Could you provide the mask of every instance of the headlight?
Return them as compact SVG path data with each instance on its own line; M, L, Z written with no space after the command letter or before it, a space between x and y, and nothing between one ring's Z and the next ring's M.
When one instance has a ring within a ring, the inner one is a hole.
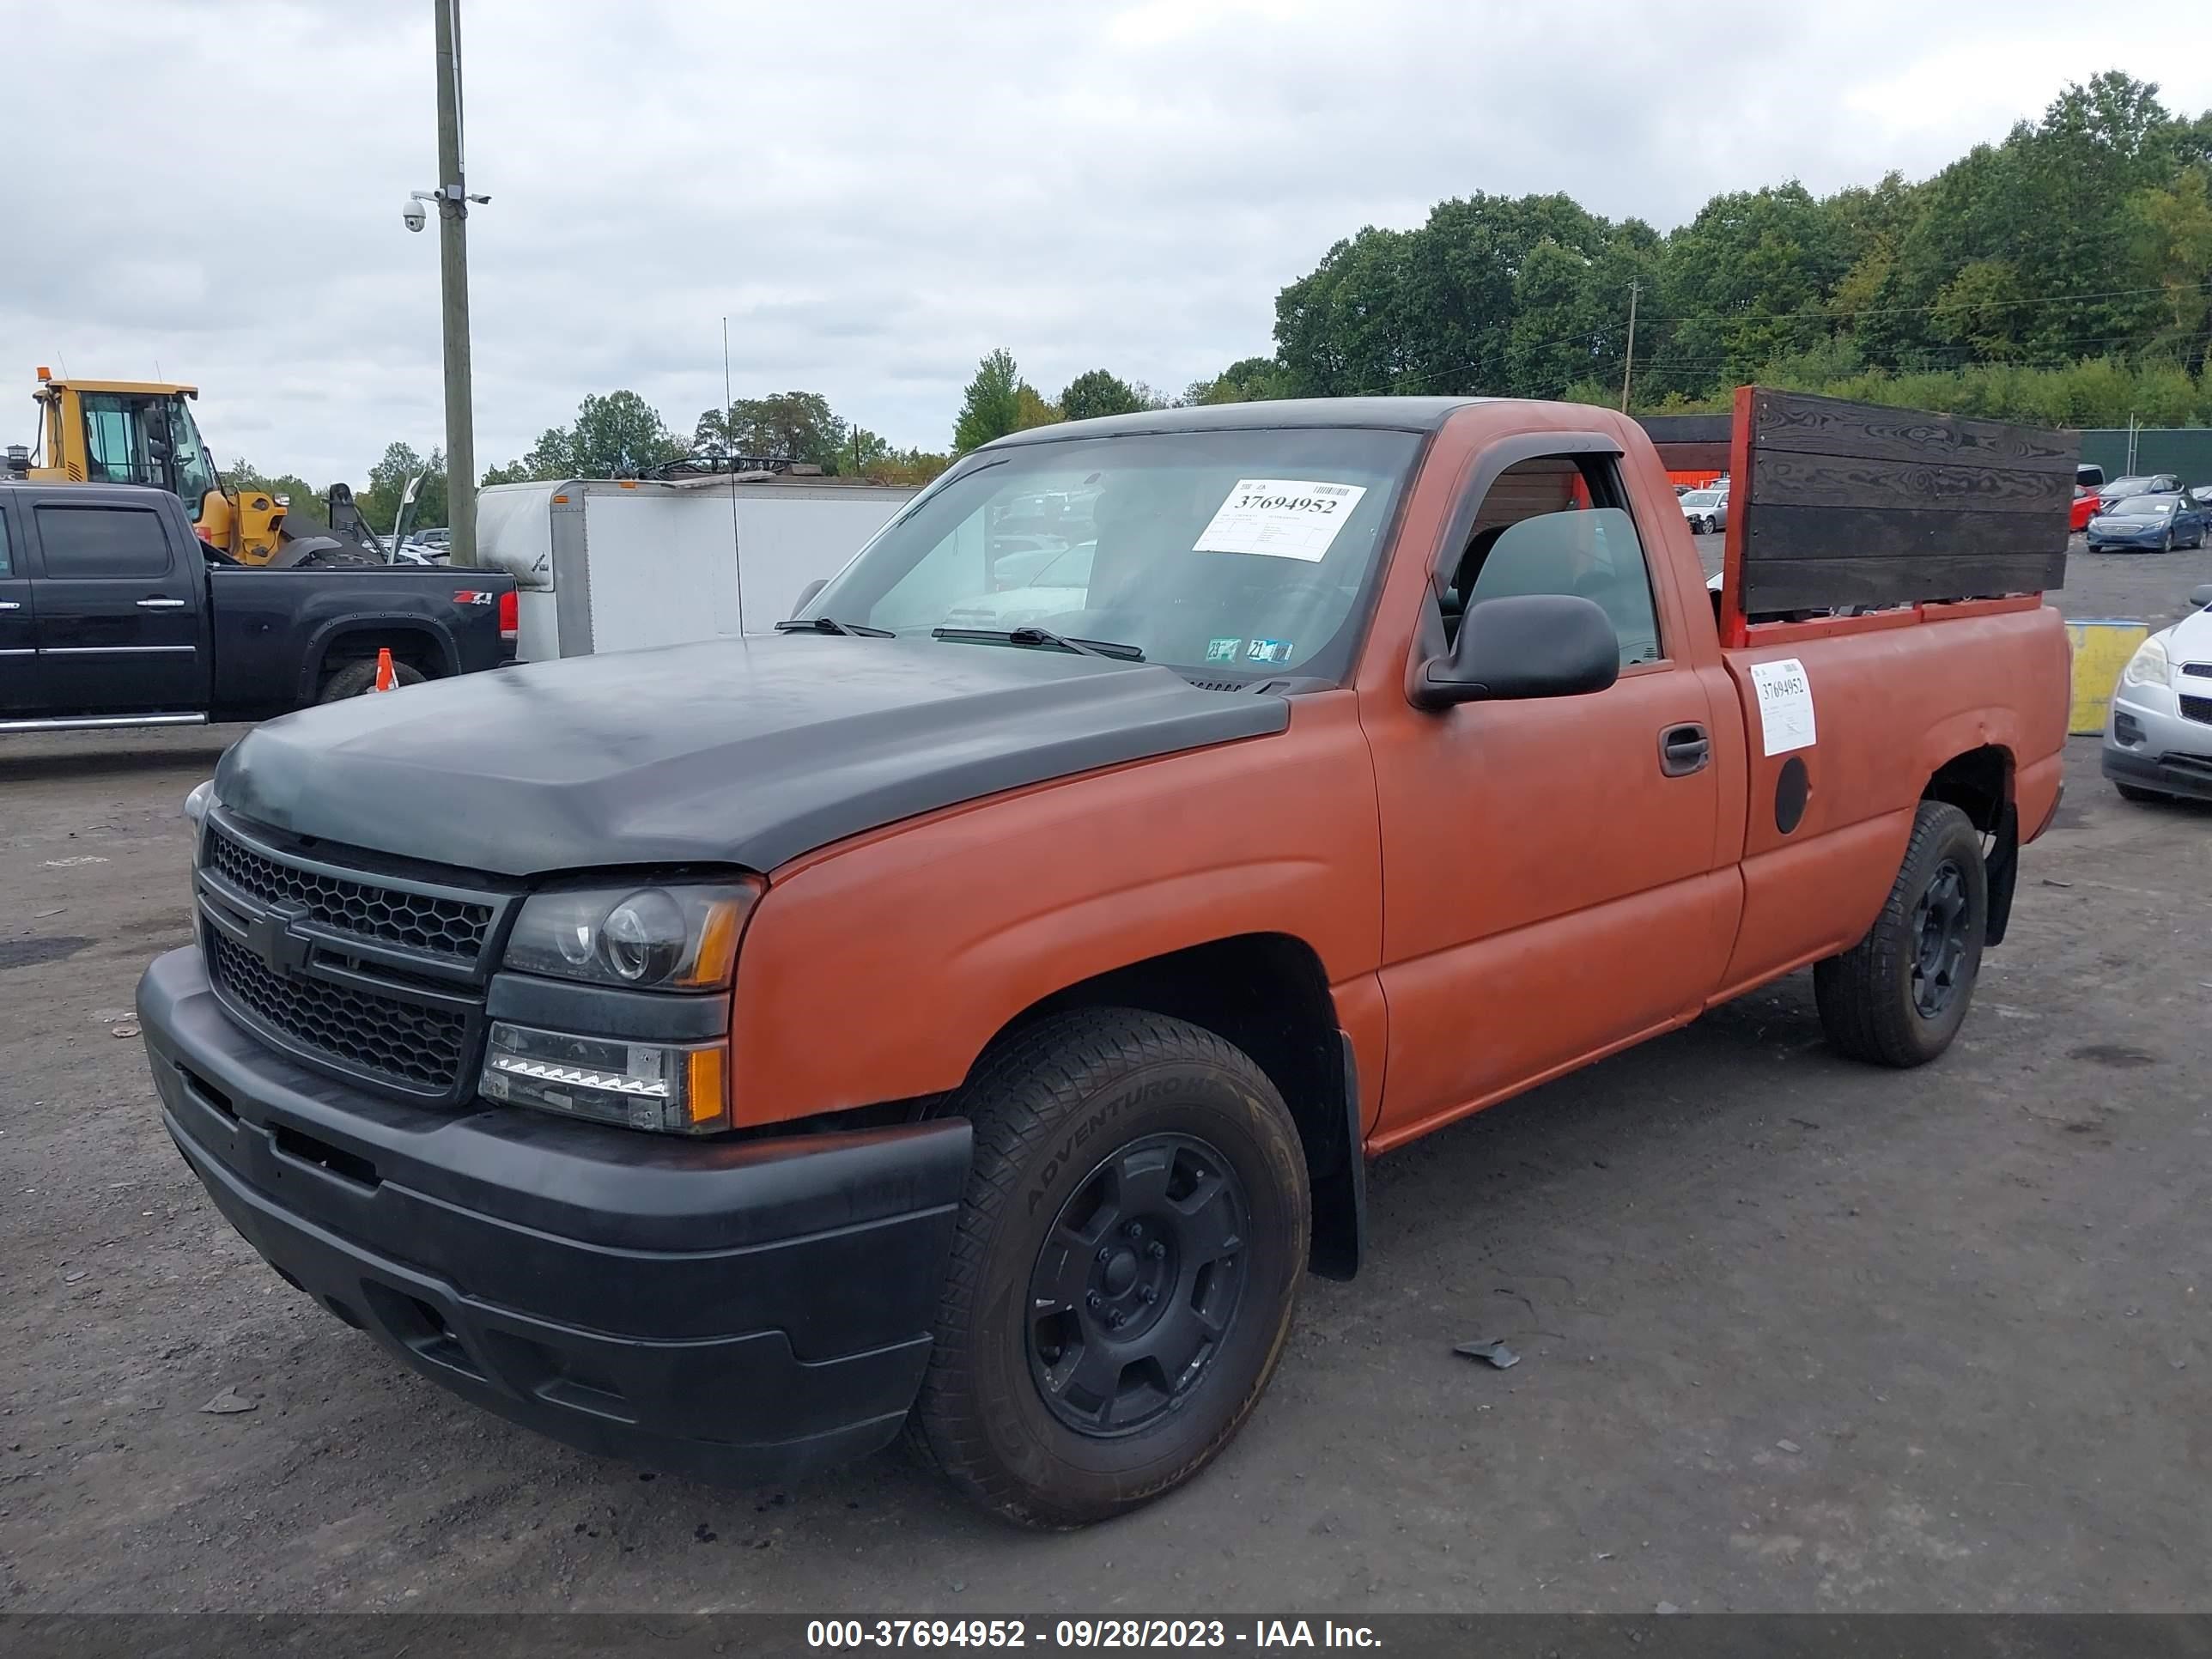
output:
M726 1044L671 1045L580 1036L494 1022L477 1092L488 1100L532 1106L632 1128L679 1133L703 1133L728 1127Z
M196 825L200 824L215 802L214 781L211 778L197 784L188 793L183 805L183 815Z
M757 881L703 884L678 883L548 890L526 900L502 959L507 969L630 988L697 990L726 988L732 981L738 940L744 921L761 890Z
M2126 684L2167 686L2171 684L2171 669L2168 656L2159 637L2154 636L2145 640L2125 665L2121 680Z

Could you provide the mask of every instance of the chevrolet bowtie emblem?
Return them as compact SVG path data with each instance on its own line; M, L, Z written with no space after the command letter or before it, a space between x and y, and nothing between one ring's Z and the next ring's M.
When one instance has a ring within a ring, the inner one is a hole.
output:
M247 947L270 969L282 976L295 974L306 966L312 942L291 925L307 914L307 906L280 902L252 921L248 928Z

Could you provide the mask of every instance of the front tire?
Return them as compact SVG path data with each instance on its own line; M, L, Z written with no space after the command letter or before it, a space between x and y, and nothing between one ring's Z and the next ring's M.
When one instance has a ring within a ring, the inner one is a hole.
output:
M1940 1055L1954 1038L1971 1002L1987 928L1988 890L1979 834L1962 810L1945 802L1920 803L1904 860L1882 911L1868 935L1852 949L1815 965L1816 1001L1825 1032L1833 1048L1853 1058L1899 1068L1923 1065Z
M956 1103L974 1121L975 1155L925 1378L908 1431L928 1459L984 1506L1019 1524L1060 1528L1085 1525L1137 1507L1189 1480L1222 1450L1255 1407L1285 1346L1310 1241L1311 1204L1297 1131L1276 1088L1249 1056L1216 1035L1176 1019L1127 1009L1049 1016L983 1060Z
M2160 549L2160 553L2170 554L2175 550L2175 541L2172 530L2169 527L2164 533Z

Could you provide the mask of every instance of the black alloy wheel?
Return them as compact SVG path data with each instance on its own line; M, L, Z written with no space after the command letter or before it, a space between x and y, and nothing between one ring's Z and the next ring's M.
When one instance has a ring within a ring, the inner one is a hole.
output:
M1299 1128L1268 1073L1220 1034L1149 1010L1097 1006L1045 1015L1007 1035L982 1055L951 1105L973 1125L974 1152L923 1382L909 1420L909 1440L926 1458L989 1510L1025 1526L1072 1528L1127 1511L1193 1479L1249 1418L1285 1346L1311 1243L1311 1192Z
M1969 1012L1988 927L1989 881L1981 832L1959 805L1927 799L1921 802L1889 896L1866 936L1848 951L1815 964L1814 993L1823 1028L1834 1048L1852 1057L1892 1066L1918 1066L1934 1060L1948 1047Z
M1971 907L1965 874L1955 860L1946 859L1938 867L1915 908L1913 923L1912 996L1916 1010L1923 1019L1936 1020L1948 1009L1960 988L1961 966L1966 956Z
M1175 1409L1203 1377L1235 1316L1243 1286L1248 1203L1242 1177L1217 1148L1191 1134L1157 1133L1118 1149L1096 1168L1064 1204L1038 1251L1030 1281L1029 1364L1040 1397L1057 1420L1088 1437L1115 1437L1139 1431Z

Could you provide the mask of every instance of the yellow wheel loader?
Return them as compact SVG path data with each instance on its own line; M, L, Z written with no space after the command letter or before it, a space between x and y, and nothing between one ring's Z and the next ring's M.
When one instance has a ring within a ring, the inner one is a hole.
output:
M58 380L41 366L33 396L40 410L37 453L10 446L0 465L0 475L33 482L143 484L168 490L179 495L203 543L244 565L280 565L384 560L384 547L361 518L344 484L333 485L328 503L331 528L292 530L288 523L288 498L228 484L219 476L188 406L198 388L185 385L127 381Z

